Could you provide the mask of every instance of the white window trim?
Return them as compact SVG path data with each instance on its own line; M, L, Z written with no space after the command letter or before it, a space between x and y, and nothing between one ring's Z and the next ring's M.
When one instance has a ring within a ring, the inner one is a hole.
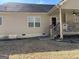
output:
M36 27L35 26L35 24L36 20L35 22L36 18L35 20L36 17L40 18L40 28L41 26L41 16L27 16L27 27L29 27L28 24L29 21L28 20L29 17L33 17L34 20L34 27L31 28L38 28Z
M3 24L3 16L0 16L2 18L1 22L2 21L1 25L0 26L4 25Z

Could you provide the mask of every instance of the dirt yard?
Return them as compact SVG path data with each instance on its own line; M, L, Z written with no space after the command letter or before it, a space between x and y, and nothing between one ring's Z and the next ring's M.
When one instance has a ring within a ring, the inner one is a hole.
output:
M79 59L79 43L72 43L62 42L58 42L51 40L45 40L31 39L26 39L24 40L19 40L5 41L0 41L0 59Z

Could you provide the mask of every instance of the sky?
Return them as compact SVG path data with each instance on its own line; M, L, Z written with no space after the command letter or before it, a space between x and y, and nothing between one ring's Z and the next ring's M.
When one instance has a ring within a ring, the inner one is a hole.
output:
M22 3L26 3L39 4L56 4L61 0L0 0L0 4L2 4L10 2L15 2Z

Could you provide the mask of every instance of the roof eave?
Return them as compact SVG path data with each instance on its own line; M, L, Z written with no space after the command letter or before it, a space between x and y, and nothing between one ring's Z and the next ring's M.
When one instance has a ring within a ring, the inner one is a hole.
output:
M62 6L67 0L63 0L65 1L62 1L58 4L54 6L51 10L49 10L48 14L49 14L58 8L60 7L58 6Z
M29 12L17 11L0 11L0 13L6 13L10 12L17 13L21 13L30 14L28 13L35 14L48 14L48 12Z

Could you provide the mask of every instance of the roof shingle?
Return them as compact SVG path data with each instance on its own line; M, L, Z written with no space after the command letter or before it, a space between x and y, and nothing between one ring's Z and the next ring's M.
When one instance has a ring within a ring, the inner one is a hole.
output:
M53 8L54 5L50 5L42 4L30 4L18 3L8 3L6 4L0 5L0 11L6 11L13 12L11 11L18 12L47 12L52 8Z

